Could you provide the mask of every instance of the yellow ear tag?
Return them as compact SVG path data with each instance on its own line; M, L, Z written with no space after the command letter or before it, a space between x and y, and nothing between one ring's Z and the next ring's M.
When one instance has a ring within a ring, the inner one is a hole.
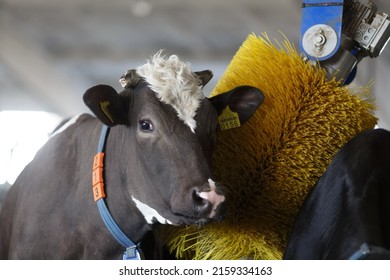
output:
M109 107L110 103L109 101L101 101L100 104L101 109L103 112L112 123L114 123L113 120L112 116L111 115L108 110L108 105Z
M234 112L230 110L229 106L227 106L219 116L218 119L221 129L221 130L225 130L233 128L239 127L241 126L239 118L238 113Z

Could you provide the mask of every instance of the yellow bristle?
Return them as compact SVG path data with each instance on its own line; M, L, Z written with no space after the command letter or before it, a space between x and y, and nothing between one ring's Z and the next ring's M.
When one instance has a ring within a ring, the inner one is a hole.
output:
M377 121L373 112L375 107L369 99L370 93L368 86L352 92L347 86L342 86L335 80L328 81L322 68L315 67L304 61L291 43L286 40L276 47L265 34L261 37L251 34L246 40L233 58L210 96L214 96L240 85L251 85L260 88L265 96L265 101L247 123L238 128L219 132L216 150L213 158L214 174L226 187L229 204L225 220L221 222L215 222L203 227L191 226L172 228L164 232L168 247L180 258L207 259L281 259L294 220L308 192L324 172L335 154L347 141L360 132L374 127Z

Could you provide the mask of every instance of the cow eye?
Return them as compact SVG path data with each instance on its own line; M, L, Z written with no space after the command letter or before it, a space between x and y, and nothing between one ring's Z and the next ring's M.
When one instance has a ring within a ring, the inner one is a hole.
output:
M141 131L148 132L152 132L154 129L153 125L150 121L146 120L141 120L139 123L139 127Z

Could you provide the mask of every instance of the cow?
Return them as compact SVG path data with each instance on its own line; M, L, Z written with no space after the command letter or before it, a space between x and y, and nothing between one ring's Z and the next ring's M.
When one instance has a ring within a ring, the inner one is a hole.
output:
M40 149L30 164L25 168L7 194L0 216L0 259L123 259L125 250L106 226L95 200L104 201L110 215L123 234L136 245L158 224L183 225L200 224L221 220L226 199L223 188L212 175L211 164L212 154L219 125L218 118L227 107L242 125L247 121L264 99L262 92L254 87L243 85L209 99L203 93L203 87L212 77L211 70L192 72L190 64L182 61L176 55L166 56L160 50L141 66L126 73L120 80L125 89L119 93L109 85L97 85L87 90L82 99L95 116L84 114L76 116L56 131L46 144ZM94 156L104 145L104 155L95 164ZM91 174L93 168L99 171L92 176L98 185L92 187Z
M5 197L6 194L9 188L10 187L8 183L7 182L4 184L0 184L0 212L1 210L1 206Z
M359 134L353 138L337 152L334 158L324 174L310 192L305 200L292 229L284 254L284 259L294 259L315 260L326 259L330 260L345 259L390 259L390 132L383 129L372 129Z

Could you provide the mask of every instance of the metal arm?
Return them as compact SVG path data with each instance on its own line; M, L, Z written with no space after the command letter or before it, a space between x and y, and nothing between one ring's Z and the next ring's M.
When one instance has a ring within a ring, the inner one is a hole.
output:
M329 80L334 77L344 84L352 81L356 72L357 65L363 58L368 56L374 58L380 55L390 38L390 18L388 14L382 12L378 12L376 5L367 0L339 0L335 1L319 0L304 0L302 4L301 40L300 45L303 52L307 59L319 64L326 69Z

